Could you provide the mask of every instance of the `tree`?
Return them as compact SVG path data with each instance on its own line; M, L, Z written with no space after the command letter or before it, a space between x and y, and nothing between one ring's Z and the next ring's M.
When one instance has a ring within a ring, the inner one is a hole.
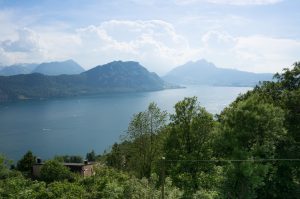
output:
M212 158L212 152L211 145L213 132L215 124L214 123L213 116L207 112L204 108L200 107L195 96L191 98L186 98L175 105L175 113L171 117L171 122L168 128L168 132L169 134L164 147L167 164L167 171L174 181L175 185L185 190L185 197L190 198L193 193L200 188L210 188L198 177L203 173L211 173L213 176L213 165L209 164L198 164L193 160L206 160Z
M300 113L300 62L296 62L291 69L284 69L282 73L277 73L274 77L274 82L264 82L246 94L238 98L231 106L232 107L236 106L240 101L244 101L255 95L276 107L280 107L284 112L284 127L287 131L281 140L276 145L275 157L279 159L299 159L300 157ZM299 162L293 161L280 161L272 163L274 172L272 174L268 174L266 186L260 188L258 191L260 198L285 198L287 194L291 198L298 198L299 192L300 170L300 166Z
M10 173L9 168L10 161L6 159L3 155L0 154L0 180L3 179L4 179L8 177Z
M265 83L258 87L254 92L262 96L267 96L270 100L271 103L283 109L285 113L285 119L284 126L287 130L285 137L276 147L276 158L287 159L285 158L294 159L300 159L300 109L300 62L295 62L292 69L284 69L282 74L277 73L274 77L277 81L273 83ZM282 161L274 163L274 168L276 168L273 175L269 179L266 188L259 191L260 195L265 198L284 198L288 194L290 198L299 198L300 165L299 162L289 161ZM286 190L283 192L280 190Z
M18 161L17 166L17 170L24 172L27 172L28 173L32 171L32 168L33 166L36 162L36 155L35 157L31 151L28 151L23 157L22 159Z
M42 180L48 183L55 181L59 181L68 180L72 181L74 178L74 176L72 172L66 167L62 164L56 160L49 160L42 166L41 173L41 180Z
M125 141L121 143L120 144L116 143L112 146L111 152L106 155L106 163L107 165L115 168L121 170L127 170L131 169L128 166L128 160L130 159L131 155L128 153L129 149L132 145L132 143L127 141Z
M159 158L159 154L161 146L159 137L158 136L159 132L165 127L166 123L166 118L167 114L165 111L161 111L155 103L150 103L147 110L134 115L129 125L127 133L127 140L132 142L131 148L128 149L131 155L130 159L128 163L130 168L136 172L138 177L150 177L151 173L153 169L154 163Z
M45 198L51 198L49 197L45 197L44 193L46 192L46 186L44 182L32 181L32 180L21 175L17 176L11 176L8 178L4 180L0 180L0 198L28 198L32 199Z
M89 161L96 161L96 155L93 149L92 151L86 154L86 159Z
M77 183L65 182L55 181L57 182L50 183L47 188L47 192L40 198L88 198L88 194L84 188L78 184Z
M71 163L82 163L83 161L82 157L78 155L74 155L70 156L69 155L66 155L62 156L55 156L54 159L60 162Z
M100 166L102 167L97 168L96 175L88 178L81 179L80 183L88 192L90 196L86 198L102 198L113 199L117 198L144 199L144 198L159 199L161 194L160 191L160 187L158 187L158 175L152 174L150 178L145 178L139 179L134 176L122 171L104 166ZM177 199L181 198L182 192L172 184L172 182L167 176L165 186L165 198L172 199Z
M244 100L238 102L223 112L220 118L220 123L219 127L220 135L217 146L219 158L238 160L254 160L252 161L230 162L224 166L225 174L225 180L223 188L224 197L229 198L257 198L257 190L265 186L268 175L273 172L273 167L272 162L255 162L255 160L266 159L272 159L276 157L276 147L284 137L286 133L284 126L284 110L269 103L258 95L252 95Z

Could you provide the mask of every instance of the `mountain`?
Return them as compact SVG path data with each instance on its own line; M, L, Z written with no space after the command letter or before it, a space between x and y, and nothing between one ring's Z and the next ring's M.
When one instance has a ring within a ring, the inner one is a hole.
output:
M2 67L0 69L0 75L5 76L9 76L23 74L36 73L40 73L46 75L51 75L72 74L80 74L80 73L85 71L81 66L74 61L72 60L66 60L68 61L58 62L53 62L37 64L15 64L10 66Z
M126 62L119 61L115 61L110 63L100 66L94 68L81 74L81 76L84 76L87 80L88 85L94 87L100 85L104 88L124 89L128 89L133 90L131 89L142 90L158 90L164 88L165 85L163 80L155 73L151 73L137 62L130 61Z
M254 73L236 70L234 69L228 69L220 68L216 67L213 63L208 62L204 59L194 62L189 62L183 65L177 67L165 75L163 79L168 82L178 84L195 84L202 85L225 86L254 86L260 82L258 81L268 81L272 80L273 74L267 73Z
M1 69L0 70L0 75L4 76L8 76L22 74L27 74L31 73L31 71L39 64L35 64L33 63L31 64L16 64L9 66L4 67Z
M46 75L52 75L71 74L80 74L80 73L85 71L81 66L74 61L72 60L68 60L66 61L60 62L56 62L42 63L37 66L32 72L33 73L40 73Z
M83 95L97 94L107 92L125 92L161 90L169 87L161 78L154 73L151 73L137 62L131 62L116 61L109 63L101 66L101 65L80 74L72 75L66 75L52 76L35 73L23 75L9 76L0 76L0 102L5 102L26 99L35 99Z

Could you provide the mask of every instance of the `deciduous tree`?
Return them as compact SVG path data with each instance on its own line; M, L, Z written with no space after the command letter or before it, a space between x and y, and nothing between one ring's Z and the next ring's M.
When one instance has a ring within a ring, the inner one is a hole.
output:
M169 134L165 144L166 166L168 173L172 178L177 186L185 190L185 197L190 198L194 192L201 188L207 188L204 182L205 180L200 179L201 172L213 174L213 165L210 163L197 163L197 160L206 160L212 158L212 150L211 146L214 127L214 123L213 116L207 112L204 108L200 107L195 96L191 98L186 98L175 105L175 113L171 117L171 123L168 128Z

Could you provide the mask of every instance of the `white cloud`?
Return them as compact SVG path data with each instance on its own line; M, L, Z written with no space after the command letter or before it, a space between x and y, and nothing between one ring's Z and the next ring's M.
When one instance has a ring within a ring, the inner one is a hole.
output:
M239 37L237 44L235 48L236 49L237 57L240 57L239 63L242 61L247 64L249 69L251 64L253 65L252 71L267 70L272 70L275 72L281 71L282 67L287 67L296 61L299 61L300 45L300 41L290 39L280 38L272 38L260 35L254 35L256 36L243 37ZM248 61L251 63L247 63ZM285 65L288 63L289 65Z
M39 45L39 40L38 36L35 32L28 28L24 28L19 30L18 29L18 34L19 38L16 40L5 40L0 43L0 44L5 51L12 52L28 52L37 50Z
M178 34L172 25L164 21L158 20L136 21L122 21L113 20L104 22L99 26L90 26L86 28L82 28L77 31L80 39L82 48L86 49L82 58L83 60L90 56L89 65L94 65L118 59L131 60L135 60L139 61L153 71L161 73L167 72L170 68L179 63L184 63L186 60L191 59L197 54L196 50L191 49L186 38ZM95 57L101 58L97 60Z
M176 66L191 60L195 60L203 58L213 62L218 66L258 72L276 72L290 65L299 59L300 45L300 41L283 38L272 38L263 35L237 36L233 36L223 31L208 31L200 36L199 42L194 41L191 46L188 39L179 33L172 24L159 20L132 21L126 20L113 20L104 22L97 26L93 25L69 31L48 28L44 30L39 28L23 28L14 30L11 37L0 38L0 64L11 64L19 62L38 62L69 59L74 59L87 68L89 68L115 60L133 60L138 61L152 71L162 74Z
M215 4L221 4L238 5L242 6L247 5L263 5L279 3L280 2L284 0L177 0L177 3L180 4L185 4L200 3L205 2Z
M38 33L34 30L29 28L22 28L14 31L16 35L14 38L0 41L0 63L3 65L7 65L17 63L38 62L60 60L69 59L74 53L78 51L77 45L78 43L78 38L72 34L60 32L46 32Z
M60 60L73 58L83 65L88 68L115 60L135 60L140 62L150 70L160 73L164 73L168 71L173 67L186 61L199 57L198 51L191 48L187 39L176 32L175 28L169 23L159 20L134 21L118 20L104 21L98 26L93 25L75 30L70 32L47 29L47 31L35 31L26 27L16 31L16 38L8 40L0 41L0 62L8 64L19 62L34 62Z
M203 45L202 54L204 57L216 63L218 66L236 68L238 69L256 72L277 72L281 71L283 67L288 67L299 59L300 45L300 41L282 38L273 38L262 35L258 35L243 37L233 37L226 33L213 31L214 32L209 32L203 35L202 40Z
M16 30L15 30L14 34L17 35L11 38L13 39L0 40L0 62L2 65L6 65L11 64L18 62L32 62L32 60L42 60L41 48L40 39L38 35L32 30L28 28L24 28Z
M3 66L7 64L11 64L11 59L7 54L1 47L0 49L0 66Z
M224 32L213 31L209 31L202 36L202 42L204 43L205 47L217 49L227 49L227 50L235 46L236 44L236 38Z

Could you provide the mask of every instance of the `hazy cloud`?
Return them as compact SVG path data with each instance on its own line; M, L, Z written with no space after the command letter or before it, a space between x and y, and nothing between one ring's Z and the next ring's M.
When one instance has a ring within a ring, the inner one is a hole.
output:
M205 47L207 47L217 49L227 49L227 50L235 46L237 41L237 39L230 35L224 32L213 31L209 31L202 36L202 42L203 42Z
M275 72L297 61L300 50L300 41L294 39L270 37L266 35L233 36L225 31L212 30L199 34L199 41L195 42L189 40L189 38L181 34L172 24L162 20L111 20L102 22L98 25L92 25L76 29L67 30L48 27L46 29L22 28L14 30L9 39L0 39L0 64L11 64L19 62L38 62L69 59L71 58L76 60L86 68L89 68L115 60L133 60L138 61L152 71L162 74L176 66L191 60L196 60L204 58L215 63L219 66L259 72Z
M193 58L197 53L196 51L190 48L188 40L184 37L176 32L175 28L169 23L160 20L138 21L121 21L113 20L104 22L99 26L90 26L86 28L79 29L77 32L81 40L81 44L86 51L84 55L89 56L98 54L98 56L102 58L101 63L117 59L136 60L147 66L150 70L163 73L170 69L172 67L177 64ZM99 65L99 60L90 58L90 65L96 64L96 60Z
M236 55L239 65L245 64L244 66L253 71L272 71L276 72L280 71L284 67L288 67L298 59L297 55L300 51L300 41L290 39L280 38L274 38L268 37L261 35L253 35L255 36L244 37L240 37L237 39L237 43L235 47Z
M267 36L261 35L246 36L240 37L235 37L223 32L212 31L202 35L202 43L204 47L201 55L220 66L250 71L262 72L266 72L270 71L275 72L281 71L282 67L288 67L297 60L297 52L300 52L300 41L282 38L272 38Z
M32 58L29 62L60 60L73 58L83 65L88 68L115 60L135 60L140 62L150 70L160 73L165 73L173 67L186 61L191 59L195 59L200 56L197 50L191 48L187 39L183 36L177 33L175 29L171 24L161 20L132 21L124 20L110 20L102 23L98 26L92 25L74 30L73 32L66 32L48 29L46 32L37 32L28 28L24 28L16 31L17 37L14 39L0 41L0 62L4 63L25 62Z
M6 51L11 52L25 52L38 50L39 46L39 39L36 33L33 31L27 28L23 28L23 29L18 30L18 34L19 38L16 40L15 41L11 40L6 40L1 42L0 44L2 48Z

